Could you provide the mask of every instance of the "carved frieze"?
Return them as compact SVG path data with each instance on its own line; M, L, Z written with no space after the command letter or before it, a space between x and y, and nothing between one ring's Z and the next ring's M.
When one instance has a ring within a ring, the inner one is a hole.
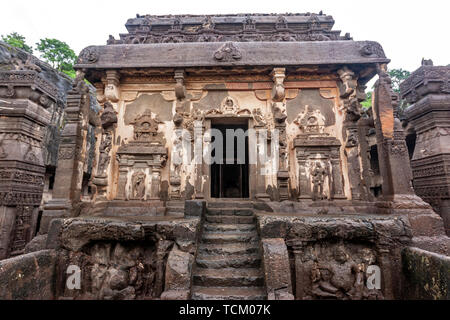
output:
M204 113L205 117L208 117L216 115L229 116L240 116L244 115L249 116L251 115L251 111L248 109L241 109L240 105L238 103L233 97L229 96L223 100L220 107L218 108L212 109ZM199 118L198 115L197 118Z
M341 36L340 32L332 30L334 22L329 15L311 14L261 15L256 14L236 15L199 16L168 16L163 19L159 16L143 16L129 20L127 24L128 34L121 34L119 39L109 36L108 45L123 44L164 43L199 42L223 42L232 41L236 42L253 41L318 41L341 40L352 40L349 34ZM158 28L153 28L153 24L157 24Z

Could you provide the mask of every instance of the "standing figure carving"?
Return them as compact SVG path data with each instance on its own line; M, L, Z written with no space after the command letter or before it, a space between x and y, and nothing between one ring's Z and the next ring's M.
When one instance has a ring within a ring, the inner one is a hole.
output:
M137 172L133 175L132 180L132 193L133 199L138 200L144 200L145 194L145 180L146 176L145 173L141 172Z
M325 180L329 174L327 168L322 163L318 161L314 165L311 170L311 177L313 188L313 201L321 200L325 200L326 196L324 192L324 188Z
M103 140L100 146L100 155L98 169L98 174L102 175L105 171L107 166L108 166L110 158L109 153L111 149L112 143L112 138L111 134L108 133L103 136Z

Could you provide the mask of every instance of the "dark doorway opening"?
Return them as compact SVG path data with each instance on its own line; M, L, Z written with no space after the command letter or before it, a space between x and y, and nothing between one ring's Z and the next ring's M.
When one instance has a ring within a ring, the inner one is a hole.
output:
M246 134L248 129L248 124L212 124L212 129L217 129L222 133L223 141L223 159L222 164L213 163L211 166L211 198L240 198L245 199L249 198L249 156L248 135L245 136L245 163L242 164L243 161L238 159L238 147L242 145L242 141L238 141L238 136L234 136L234 158L231 158L227 153L227 130L241 130ZM214 149L211 156L215 157L216 153Z

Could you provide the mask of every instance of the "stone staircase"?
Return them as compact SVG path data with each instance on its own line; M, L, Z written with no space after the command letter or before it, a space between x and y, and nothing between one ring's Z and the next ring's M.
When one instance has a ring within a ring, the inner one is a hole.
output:
M184 217L185 203L184 201L180 200L171 200L166 203L166 216L175 217Z
M263 273L261 267L260 242L256 227L256 222L252 202L223 201L225 202L209 202L206 217L203 228L203 237L198 250L198 254L194 270L192 300L265 300L266 296Z

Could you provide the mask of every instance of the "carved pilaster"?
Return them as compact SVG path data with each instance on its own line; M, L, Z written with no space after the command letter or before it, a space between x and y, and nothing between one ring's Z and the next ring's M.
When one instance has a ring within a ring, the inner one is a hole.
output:
M203 186L203 143L204 145L203 137L204 127L202 121L194 121L194 150L195 172L195 199L205 199L204 193Z
M358 79L355 73L346 66L338 71L341 81L340 96L345 114L345 119L343 131L343 135L346 140L345 147L345 154L347 158L347 161L352 170L349 170L349 174L350 186L353 200L361 200L367 197L364 191L362 180L361 156L360 149L361 139L359 135L358 125L358 121L361 117L361 103L365 98L364 88L358 84Z
M284 81L286 77L284 68L275 68L272 74L274 84L272 92L272 102L273 100L272 110L274 117L274 127L278 132L279 143L278 150L278 158L279 166L277 174L278 196L279 201L285 201L289 199L289 158L288 145L286 131L286 121L287 117L286 110L286 92L284 84Z
M106 199L106 195L108 183L108 174L107 170L111 162L111 155L110 153L112 148L115 135L115 130L117 122L117 114L113 107L111 103L107 101L104 105L103 111L100 117L101 121L101 140L98 151L99 153L97 168L95 178L93 179L93 183L97 188L97 197L100 199Z

